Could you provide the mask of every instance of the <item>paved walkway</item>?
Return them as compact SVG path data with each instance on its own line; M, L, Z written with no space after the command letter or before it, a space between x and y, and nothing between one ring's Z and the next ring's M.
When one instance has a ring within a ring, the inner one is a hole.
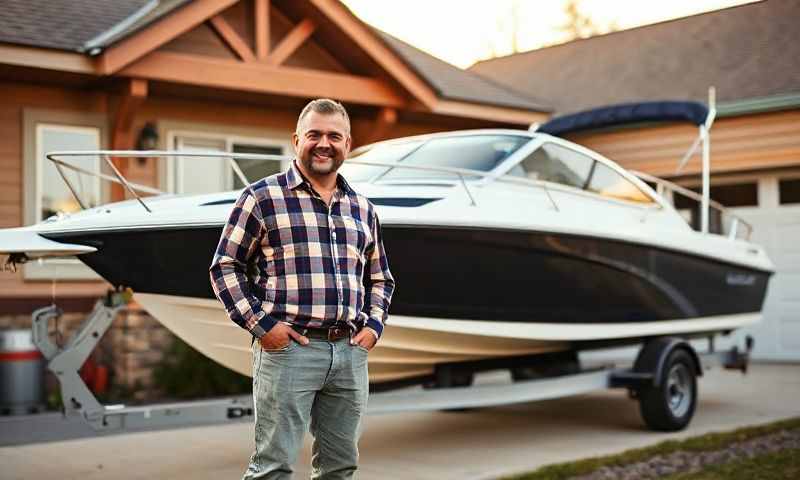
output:
M612 453L661 441L767 422L800 415L800 365L753 365L749 375L719 370L708 372L700 382L701 402L689 430L673 434L659 434L645 430L638 414L638 405L621 390L599 392L572 398L457 413L435 412L370 417L361 444L361 479L486 479L533 469L546 464ZM252 444L252 426L245 424L142 433L0 448L0 476L3 480L45 478L92 480L110 478L121 480L146 479L238 479L245 468ZM308 478L310 442L306 442L297 470L296 478Z

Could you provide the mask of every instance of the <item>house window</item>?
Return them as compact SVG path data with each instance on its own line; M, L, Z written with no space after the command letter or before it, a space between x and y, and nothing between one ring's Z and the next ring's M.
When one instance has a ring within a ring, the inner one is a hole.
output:
M712 185L709 190L710 198L726 207L753 207L758 206L758 186L756 182L747 182L734 184ZM687 197L678 193L674 197L674 206L694 229L699 231L701 227L701 202ZM709 208L709 232L720 234L724 233L722 212L714 208ZM689 189L702 195L702 186L689 187Z
M36 204L34 224L56 214L77 212L81 209L80 204L68 187L55 165L46 159L46 153L61 150L100 150L101 132L99 128L40 123L36 125ZM66 168L62 168L63 174L73 187L83 203L87 208L99 205L101 201L101 187L99 178L87 176ZM100 172L100 158L94 155L89 156L69 157L62 158L69 163L92 172Z
M67 168L62 168L63 174L73 187L81 202L75 198L56 167L46 156L48 152L70 150L100 150L107 146L107 121L104 114L87 112L25 109L23 113L23 171L24 182L23 209L24 213L23 224L28 225L37 223L57 214L69 214L81 210L80 202L87 207L97 206L109 200L110 185L96 177L76 172ZM99 276L74 257L57 257L24 264L23 274L24 280L100 280ZM91 172L100 172L104 170L102 160L94 155L62 157L68 163Z
M244 184L236 174L228 159L211 155L207 157L178 157L170 160L168 170L168 183L170 191L186 194L208 193L244 188ZM289 143L282 141L208 134L175 132L171 134L173 148L180 151L191 152L227 152L253 154L286 155L289 151ZM283 171L289 167L287 160L256 160L235 158L234 161L250 183L254 182L266 176Z
M781 179L779 182L779 204L783 205L800 203L800 179Z
M735 184L715 185L710 186L710 198L727 207L747 207L758 206L758 186L756 182L748 182ZM694 201L678 194L675 201L676 208L688 208ZM702 187L698 186L688 188L698 194L702 194Z

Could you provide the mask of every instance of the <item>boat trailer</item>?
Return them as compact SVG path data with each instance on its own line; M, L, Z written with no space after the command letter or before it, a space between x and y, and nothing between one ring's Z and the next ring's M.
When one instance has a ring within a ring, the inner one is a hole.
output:
M746 372L753 341L748 335L744 351L734 347L727 351L714 352L713 335L709 340L709 351L700 354L684 339L676 337L656 337L645 342L632 368L617 368L612 365L526 379L512 375L513 382L460 386L456 383L429 384L427 388L408 388L370 394L367 414L387 414L419 411L472 409L559 398L610 388L627 388L631 398L639 399L641 415L648 427L655 430L670 431L683 429L691 421L697 401L696 377L702 375L704 370L717 366ZM60 309L54 305L33 311L33 340L46 359L48 368L59 381L63 405L59 420L88 425L94 435L238 422L252 420L253 402L251 395L205 400L135 406L101 404L80 377L78 371L121 311L125 310L129 294L114 292L98 302L71 338L61 348L51 341L48 334L50 322L62 315ZM42 435L31 424L37 415L0 419L0 446L37 441ZM52 432L47 440L59 439L58 426L52 416L50 423L39 426ZM440 378L449 378L465 371L453 372L445 365L437 372ZM474 372L467 371L470 383ZM61 438L70 438L70 433L63 433Z

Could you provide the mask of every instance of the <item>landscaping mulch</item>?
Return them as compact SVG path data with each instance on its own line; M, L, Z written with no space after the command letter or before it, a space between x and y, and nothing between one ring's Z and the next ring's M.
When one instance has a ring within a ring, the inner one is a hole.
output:
M605 466L590 474L573 477L573 480L619 480L658 479L678 474L695 473L706 469L711 466L721 465L748 459L753 459L767 454L790 450L797 451L800 455L800 430L783 430L775 433L741 442L737 442L719 450L695 452L681 450L664 455L657 455L645 461L638 462L623 466Z
M618 454L544 466L535 471L505 478L509 480L613 480L642 479L697 480L800 480L800 416L767 424L741 428L733 431L710 433L682 440L670 440L648 447L630 450Z

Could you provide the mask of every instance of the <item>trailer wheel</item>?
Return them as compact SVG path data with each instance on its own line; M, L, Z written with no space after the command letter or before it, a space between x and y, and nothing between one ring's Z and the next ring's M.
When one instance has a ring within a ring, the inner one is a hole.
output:
M697 383L693 359L687 351L679 348L670 353L665 365L663 378L659 385L645 387L639 390L638 394L641 416L650 429L661 431L678 431L686 427L691 420L696 407L697 397Z

